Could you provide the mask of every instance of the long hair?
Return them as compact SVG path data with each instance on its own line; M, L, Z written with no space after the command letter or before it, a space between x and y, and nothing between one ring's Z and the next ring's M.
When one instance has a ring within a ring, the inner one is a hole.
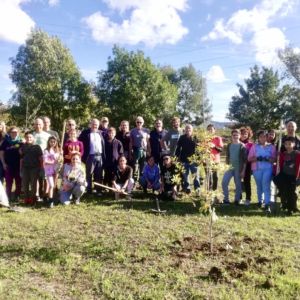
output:
M47 142L47 147L45 148L49 151L51 148L50 142L51 140L55 140L56 142L56 144L53 148L56 153L60 151L59 144L59 143L56 137L54 136L50 136Z

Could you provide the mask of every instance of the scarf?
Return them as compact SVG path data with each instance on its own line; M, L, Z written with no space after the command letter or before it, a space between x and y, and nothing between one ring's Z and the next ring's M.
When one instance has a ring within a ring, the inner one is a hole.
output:
M21 139L20 136L17 136L14 140L11 138L12 137L8 135L6 138L6 139L8 142L10 146L11 146L21 143Z

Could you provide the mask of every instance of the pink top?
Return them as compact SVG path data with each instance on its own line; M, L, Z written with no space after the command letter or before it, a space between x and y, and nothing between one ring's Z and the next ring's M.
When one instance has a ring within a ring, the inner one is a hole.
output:
M221 155L220 154L222 150L223 146L223 142L221 137L217 136L216 136L212 138L211 143L212 143L219 149L213 148L211 150L211 156L214 162L219 163L220 163L220 159ZM220 149L221 151L217 150Z
M253 157L257 157L259 156L271 158L275 160L276 158L276 147L273 145L272 144L268 144L264 146L262 146L258 144L253 144L249 152L248 159L249 160ZM273 167L273 163L269 162L261 161L263 162L251 162L251 168L253 172L259 168L264 168L268 167L272 168Z
M54 152L53 149L48 150L46 149L45 148L43 156L45 175L48 176L53 176L56 172L56 171L58 164L59 154L58 152Z

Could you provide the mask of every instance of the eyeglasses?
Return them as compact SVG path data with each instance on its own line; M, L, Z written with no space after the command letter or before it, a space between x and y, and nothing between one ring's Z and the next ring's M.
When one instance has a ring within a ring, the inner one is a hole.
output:
M141 121L136 121L137 124L141 124L143 122Z

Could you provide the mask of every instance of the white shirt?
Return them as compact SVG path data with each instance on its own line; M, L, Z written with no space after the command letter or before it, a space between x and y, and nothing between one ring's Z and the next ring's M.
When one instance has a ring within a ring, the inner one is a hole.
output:
M90 150L89 154L92 155L97 154L101 154L102 152L102 144L100 134L97 132L91 132L90 135Z

